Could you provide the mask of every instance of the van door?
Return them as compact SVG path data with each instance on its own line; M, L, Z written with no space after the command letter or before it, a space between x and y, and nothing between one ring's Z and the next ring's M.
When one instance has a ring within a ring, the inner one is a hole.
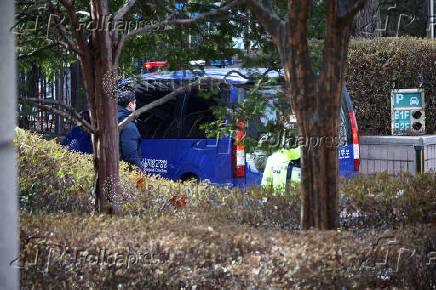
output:
M179 113L182 121L179 139L177 149L180 153L177 157L177 163L179 167L176 174L179 177L195 175L201 179L209 179L211 182L220 184L231 183L231 139L219 137L211 139L207 138L204 131L200 129L201 125L215 120L210 106L215 106L225 96L225 90L216 95L205 96L197 90L192 90L189 94L185 94L179 108Z
M177 154L178 128L179 119L177 113L177 106L179 97L164 104L156 107L147 112L143 113L137 120L137 126L142 138L141 143L141 152L146 173L153 174L159 174L161 177L174 179L177 166L176 160ZM166 95L172 90L171 85L164 82L152 81L149 82L145 81L135 86L135 91L138 108L150 103Z

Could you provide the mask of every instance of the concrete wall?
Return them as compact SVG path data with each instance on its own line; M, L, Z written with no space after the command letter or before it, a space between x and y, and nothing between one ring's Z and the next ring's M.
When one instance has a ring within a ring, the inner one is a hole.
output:
M426 173L432 169L436 172L436 135L428 135L426 136L360 136L360 159L361 157L360 170L361 173L371 173L387 171L390 174L395 174L401 172L409 172L412 174L416 174L416 155L414 145L419 145L424 146L425 166Z

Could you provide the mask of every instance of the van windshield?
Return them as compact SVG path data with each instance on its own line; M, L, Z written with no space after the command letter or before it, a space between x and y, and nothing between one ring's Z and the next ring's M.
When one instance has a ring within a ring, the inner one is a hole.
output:
M289 103L281 91L276 89L269 89L267 90L261 90L260 93L261 98L267 99L264 109L259 119L259 124L254 125L250 122L248 130L251 136L258 139L264 134L270 133L274 133L275 127L283 131L283 127L292 130L290 134L297 134L296 120ZM348 113L344 108L344 104L342 105L340 116L340 124L338 132L339 145L347 145L349 142L350 129ZM282 116L283 120L279 120Z

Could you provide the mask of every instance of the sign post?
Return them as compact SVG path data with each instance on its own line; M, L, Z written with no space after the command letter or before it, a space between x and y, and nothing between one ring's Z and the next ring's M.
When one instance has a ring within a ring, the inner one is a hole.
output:
M425 163L424 150L424 146L419 146L415 145L414 147L416 152L416 173L419 174L423 174L425 170Z
M391 97L391 105L392 135L401 135L409 133L421 134L425 134L425 106L424 93L423 89L399 89L395 90L392 90Z

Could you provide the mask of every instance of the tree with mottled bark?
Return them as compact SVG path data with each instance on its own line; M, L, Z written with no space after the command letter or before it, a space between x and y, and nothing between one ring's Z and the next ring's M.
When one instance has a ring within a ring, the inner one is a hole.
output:
M352 33L353 37L360 37L373 38L382 36L381 13L381 5L380 0L368 0L363 9L357 14L355 18L354 25Z
M46 0L35 3L21 1L22 7L18 19L25 19L30 15L37 13L41 9L47 9L50 13L48 24L55 28L60 36L57 40L44 39L53 41L27 54L32 55L39 53L43 50L54 48L61 45L77 56L83 73L84 85L90 112L90 123L85 123L76 113L73 117L83 123L85 129L92 134L92 140L94 156L96 211L116 214L116 198L120 195L121 189L118 184L119 174L119 128L117 118L117 85L119 61L123 47L127 40L142 36L172 25L188 24L203 21L208 17L226 12L237 4L239 0L229 1L223 4L218 8L203 12L192 18L177 10L172 1L142 1L130 0L121 5L120 1L98 0L80 1L62 0L56 1ZM130 19L137 17L141 11L147 11L154 15L157 10L162 19L146 22L138 27L126 27L127 23L123 20L130 14ZM83 14L89 16L89 23L83 23L80 18ZM131 12L135 5L141 6L135 14ZM112 15L114 5L119 5L119 9ZM46 105L46 109L54 111ZM86 27L90 24L92 28Z
M302 146L302 196L301 225L302 229L316 228L325 230L330 229L336 229L338 225L337 203L338 175L338 166L337 135L340 117L341 99L351 27L354 16L363 6L367 0L326 0L324 47L319 74L315 73L311 63L308 46L308 20L310 0L289 0L288 9L285 19L280 18L275 11L271 0L246 0L248 7L268 33L277 47L284 70L288 98L296 115L299 136L304 139L306 146Z

